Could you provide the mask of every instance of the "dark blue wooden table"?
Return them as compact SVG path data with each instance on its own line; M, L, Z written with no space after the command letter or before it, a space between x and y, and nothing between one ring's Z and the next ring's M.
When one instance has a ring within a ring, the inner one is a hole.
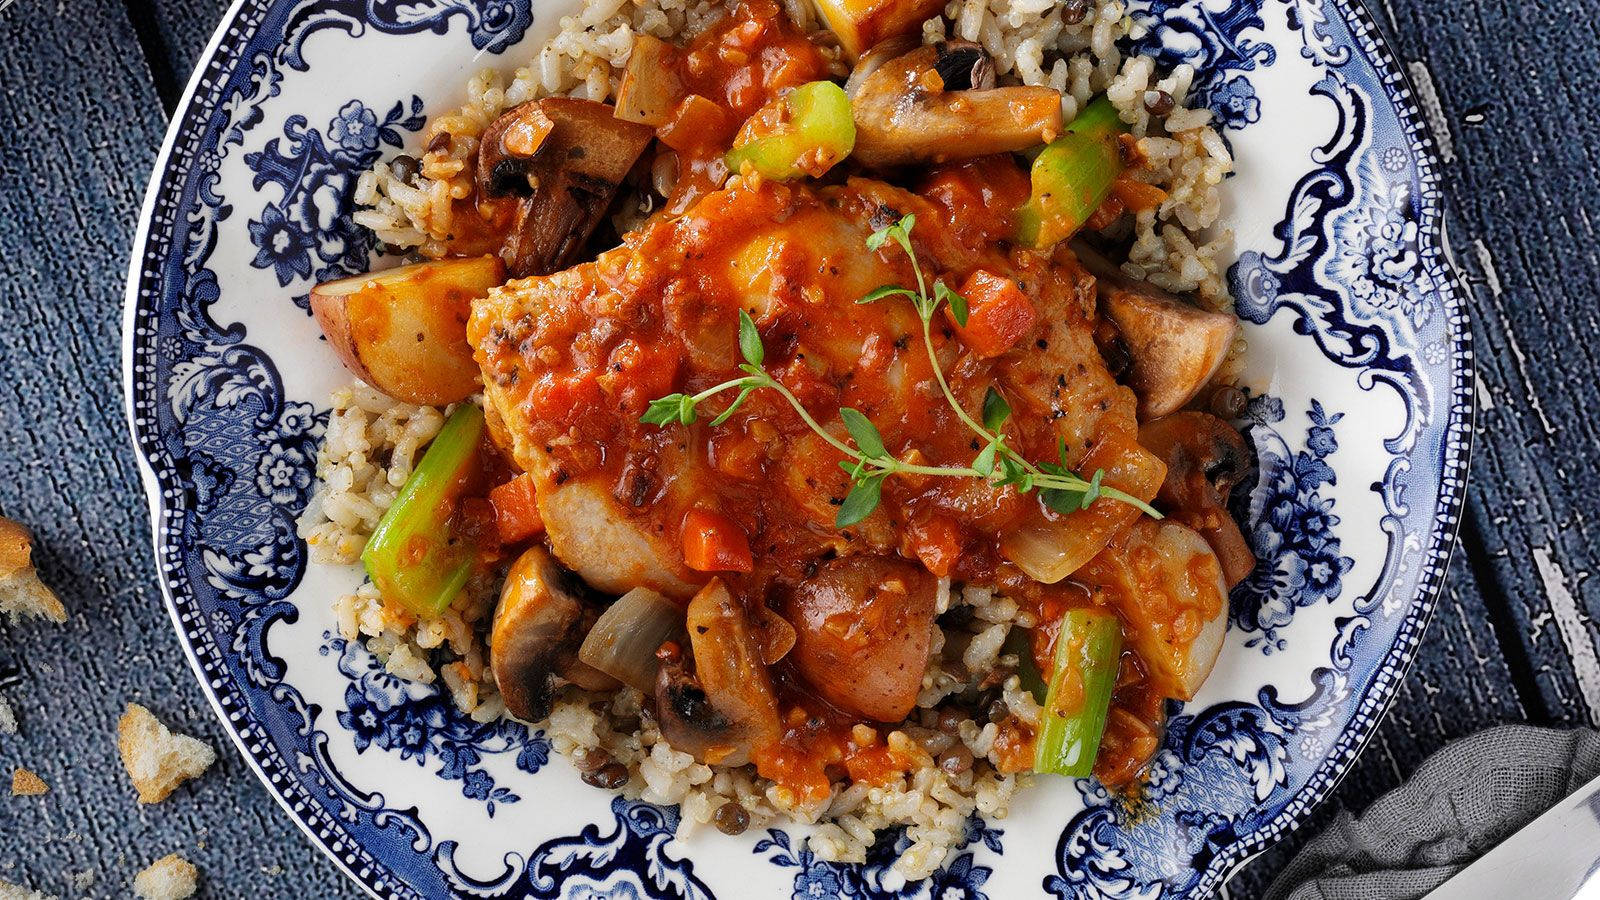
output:
M335 867L311 848L234 753L183 660L156 587L146 517L122 414L120 343L123 283L131 234L150 167L185 78L222 13L224 0L18 0L0 13L0 335L0 509L38 531L37 563L72 611L68 626L0 624L0 691L22 714L21 736L0 736L0 773L27 764L53 786L46 798L0 798L0 879L64 896L123 897L133 874L156 858L178 850L202 868L206 897L355 897ZM1470 285L1479 365L1478 414L1470 499L1445 596L1415 665L1382 727L1338 792L1307 827L1248 866L1232 884L1234 897L1254 897L1299 845L1339 808L1361 809L1444 743L1498 722L1592 725L1600 713L1600 659L1592 616L1600 611L1600 549L1591 521L1600 511L1600 418L1586 412L1600 397L1600 115L1600 31L1590 0L1392 0L1378 9L1418 84L1436 92L1455 260ZM127 700L137 700L217 746L221 760L203 779L156 807L138 807L115 754L114 723Z

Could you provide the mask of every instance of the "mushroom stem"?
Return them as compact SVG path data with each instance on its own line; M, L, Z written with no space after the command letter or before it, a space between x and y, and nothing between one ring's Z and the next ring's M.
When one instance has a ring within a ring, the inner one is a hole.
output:
M857 135L854 156L866 166L881 168L931 161L947 161L1021 150L1047 142L1062 129L1061 94L1049 88L1018 86L983 89L992 79L992 65L976 46L957 41L921 47L884 63L860 81L853 104Z

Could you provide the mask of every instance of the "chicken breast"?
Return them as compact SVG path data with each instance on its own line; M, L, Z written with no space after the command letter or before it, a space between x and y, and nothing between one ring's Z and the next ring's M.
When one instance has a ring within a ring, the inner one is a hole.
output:
M750 314L764 340L764 368L838 440L846 436L837 410L854 407L876 424L890 453L939 465L967 467L982 446L942 398L915 306L900 296L861 306L856 301L880 285L917 285L911 261L892 241L876 253L864 248L871 232L913 213L913 241L924 279L959 286L975 272L1017 285L1029 310L1011 345L975 352L944 312L934 315L927 337L961 407L976 414L990 388L1001 391L1015 411L1005 427L1008 443L1031 459L1105 466L1108 483L1148 496L1160 482L1159 462L1137 447L1134 396L1109 375L1093 342L1094 283L1069 253L1002 252L990 241L966 240L947 210L909 192L872 180L827 187L740 183L706 197L681 218L656 220L595 261L553 275L513 281L475 303L468 329L500 436L522 468L534 474L552 547L563 562L608 592L644 585L682 598L709 577L686 568L681 548L686 515L707 509L742 532L732 538L757 550L752 586L771 576L799 581L806 563L822 553L916 554L902 539L908 526L934 515L956 523L959 534L990 538L971 542L971 566L993 565L995 537L1062 524L1033 497L970 478L890 479L877 513L842 532L831 521L850 486L838 451L813 432L777 390L757 390L724 424L708 426L736 394L709 392L692 425L641 423L650 401L677 392L696 394L739 377L738 312ZM1131 508L1105 500L1082 513L1084 560L1094 555ZM1126 477L1155 468L1155 481Z

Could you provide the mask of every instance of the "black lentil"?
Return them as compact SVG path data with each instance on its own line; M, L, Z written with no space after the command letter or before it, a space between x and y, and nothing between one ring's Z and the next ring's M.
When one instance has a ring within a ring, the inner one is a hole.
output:
M585 772L581 778L590 785L610 790L615 790L625 785L630 777L626 766L616 762L611 762L592 772Z
M1176 105L1175 99L1169 92L1162 90L1149 90L1144 92L1143 99L1143 104L1148 113L1155 116L1163 117L1171 113Z
M749 814L740 803L729 801L718 808L713 817L713 822L716 828L723 833L732 836L740 835L748 828L750 820Z

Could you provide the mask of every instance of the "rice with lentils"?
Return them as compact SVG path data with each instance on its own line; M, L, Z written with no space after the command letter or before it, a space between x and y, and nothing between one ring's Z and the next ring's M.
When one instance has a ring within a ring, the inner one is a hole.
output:
M1003 817L1022 776L1000 774L997 722L1006 714L1036 725L1040 709L1015 674L1018 656L1003 649L1012 627L1036 625L1017 604L980 587L940 582L939 621L916 709L904 725L879 737L896 753L921 762L894 783L839 785L825 801L808 803L755 773L755 768L705 765L666 744L638 690L599 694L564 685L544 728L558 750L572 757L588 782L652 802L682 804L682 831L707 823L734 832L788 819L817 824L809 846L824 860L863 861L878 829L905 824L911 844L894 866L908 880L928 876L964 838L968 816ZM1230 235L1212 232L1220 212L1219 186L1233 164L1206 111L1185 107L1194 72L1183 66L1160 78L1151 59L1123 56L1116 44L1135 27L1120 0L954 0L920 29L924 44L955 37L980 43L992 56L1001 83L1045 85L1060 91L1067 120L1098 93L1107 94L1134 135L1144 163L1133 175L1166 191L1166 200L1132 218L1127 272L1172 291L1196 294L1215 309L1231 306L1222 277ZM421 155L378 164L358 180L356 221L371 229L391 252L441 257L452 232L452 204L470 196L477 138L506 108L550 94L602 100L613 96L637 34L681 42L722 15L721 4L695 0L591 0L580 13L561 19L559 33L510 76L488 68L469 81L465 106L431 118ZM299 527L316 561L352 565L449 410L401 403L359 383L338 391L318 464L319 488ZM346 639L361 640L397 676L442 685L464 712L483 722L505 714L488 663L487 631L503 571L477 576L438 618L420 618L382 597L371 583L333 601L339 630ZM821 29L808 0L786 0L785 8L801 29ZM988 714L943 701L987 697ZM840 75L846 70L835 48L829 51Z

